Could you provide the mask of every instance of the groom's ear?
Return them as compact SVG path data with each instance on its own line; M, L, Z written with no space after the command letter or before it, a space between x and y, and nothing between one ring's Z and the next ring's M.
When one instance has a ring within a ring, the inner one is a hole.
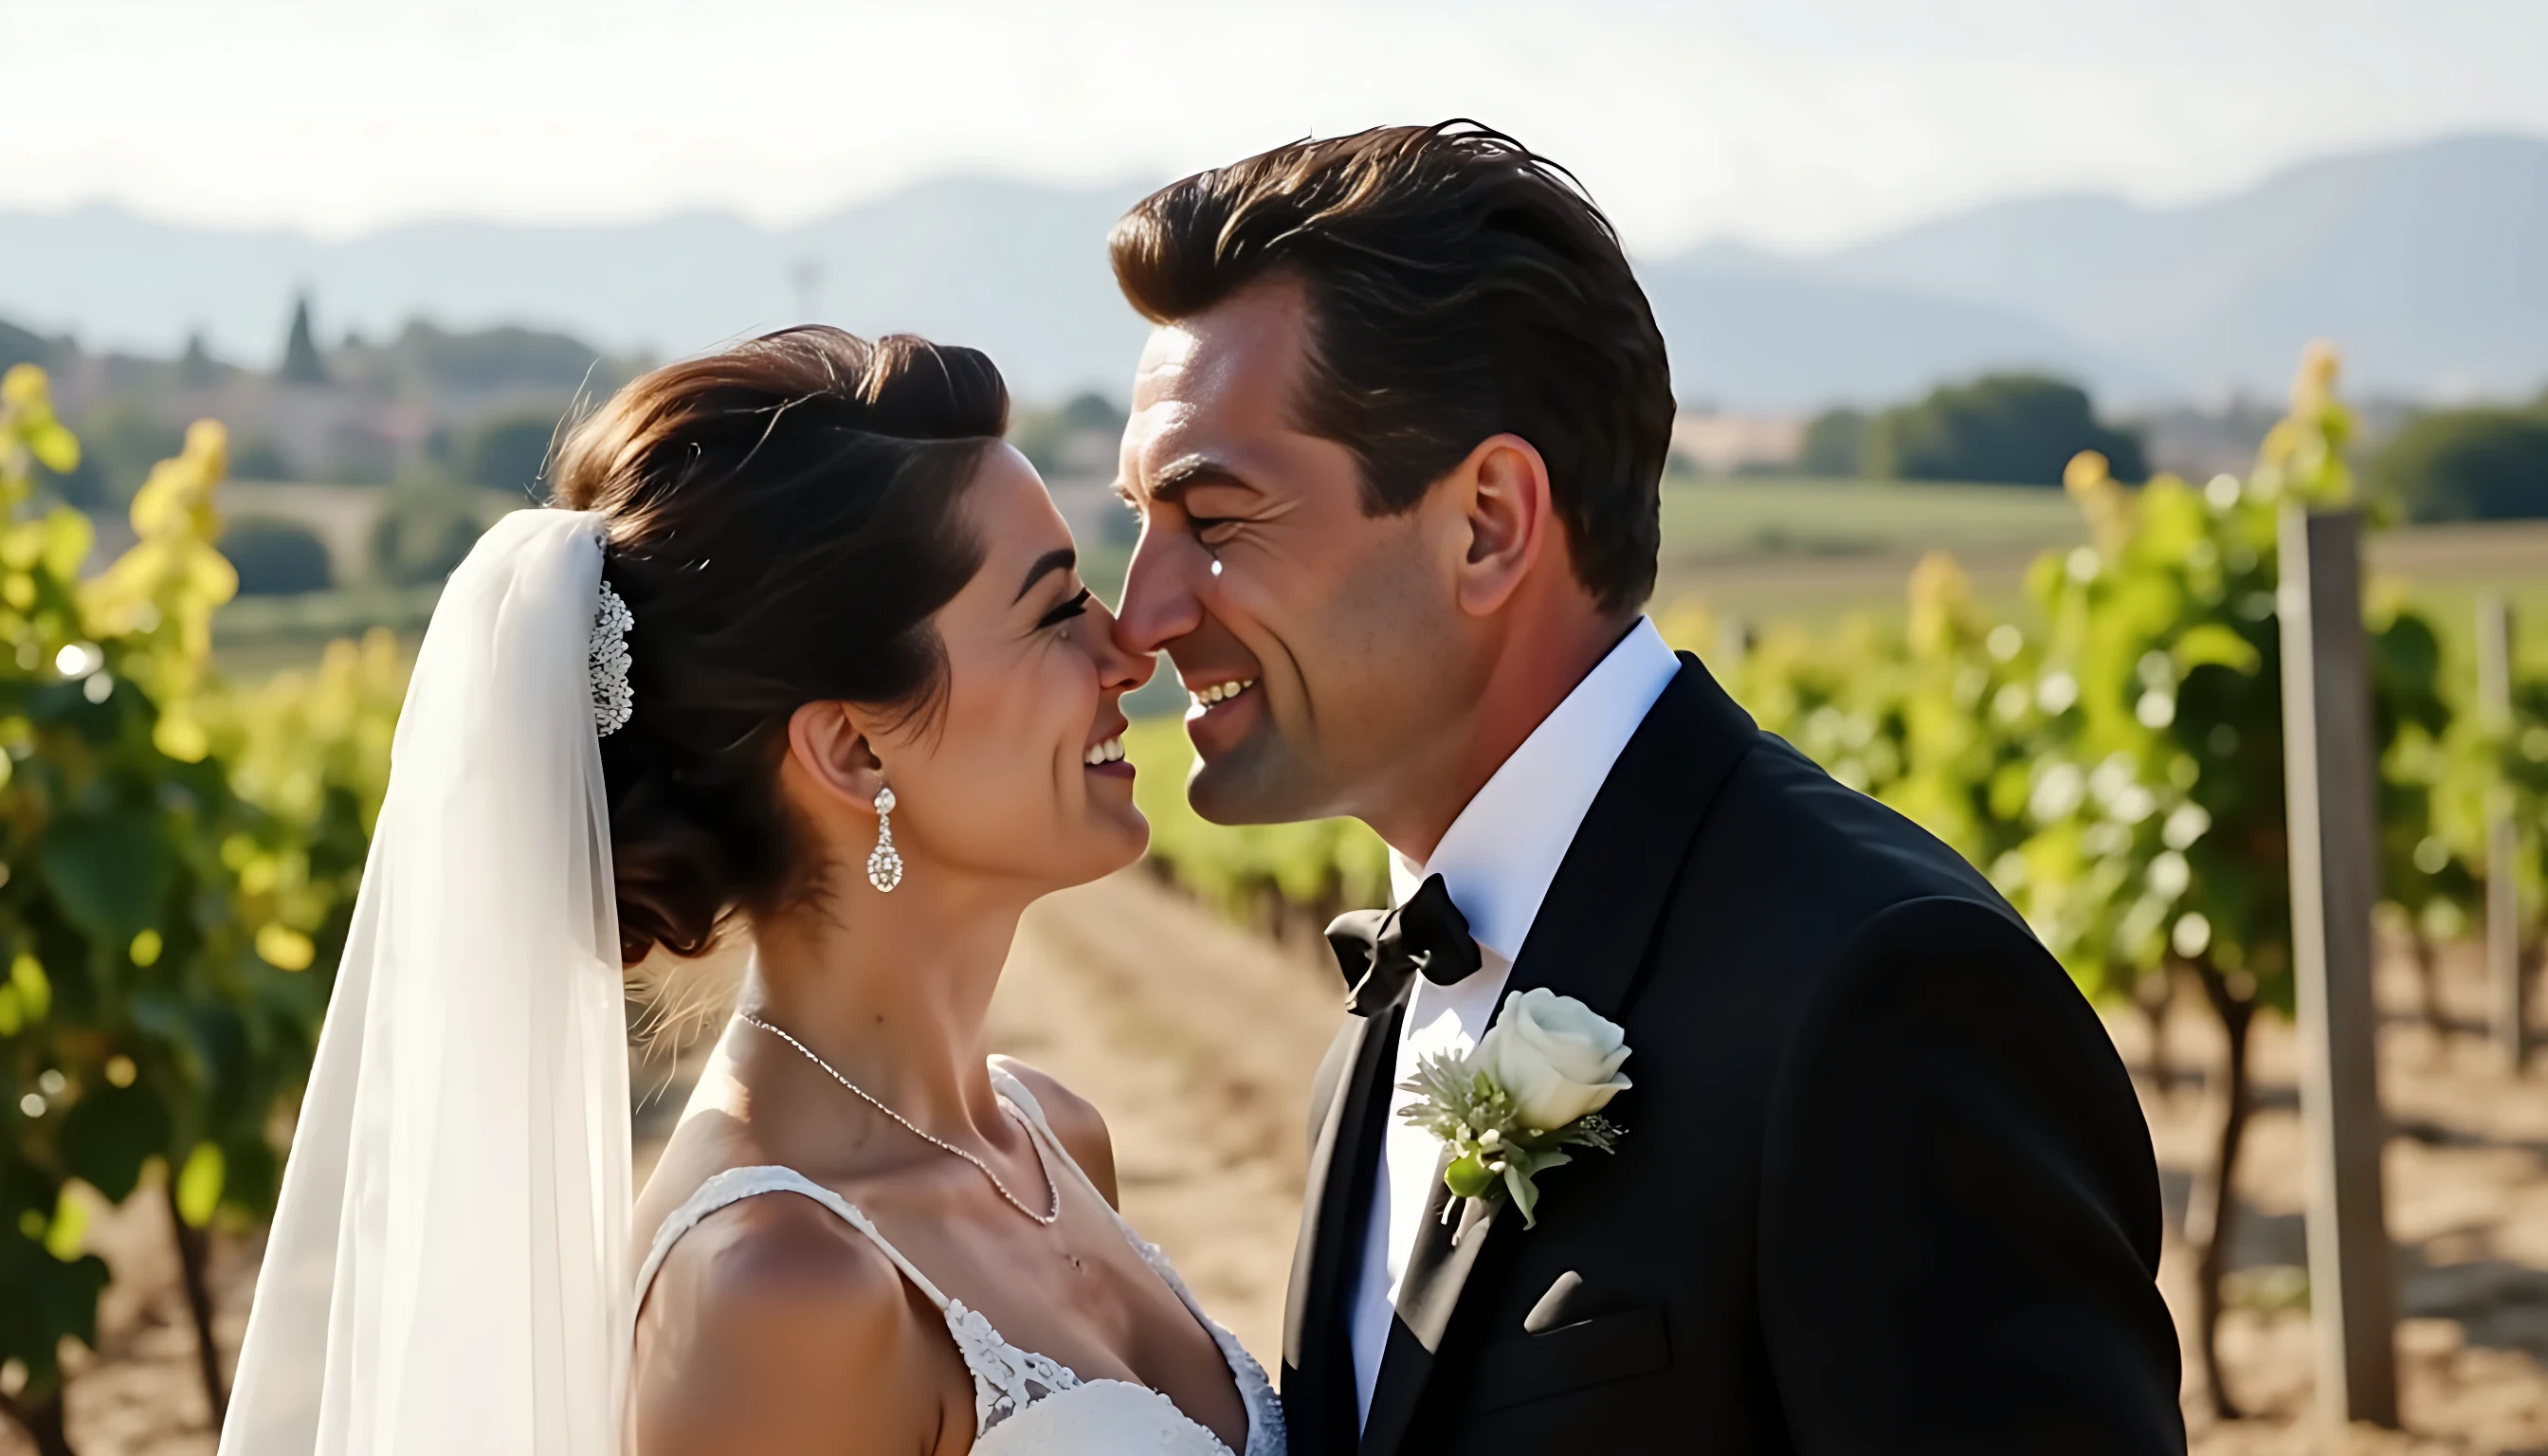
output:
M1534 447L1517 435L1503 433L1484 439L1438 488L1451 498L1443 503L1458 507L1466 535L1466 551L1457 568L1457 596L1462 611L1474 616L1492 615L1506 603L1539 562L1554 520L1547 463Z
M847 705L834 700L804 703L791 714L788 723L788 758L793 771L815 793L844 807L870 814L885 782L883 768L861 726Z

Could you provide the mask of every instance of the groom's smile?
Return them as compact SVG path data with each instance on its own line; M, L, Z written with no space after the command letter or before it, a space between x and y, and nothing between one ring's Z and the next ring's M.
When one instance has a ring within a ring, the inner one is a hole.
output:
M1256 684L1252 679L1220 683L1197 689L1189 689L1190 703L1188 719L1198 721L1211 714L1215 709L1231 702Z
M1228 755L1245 741L1261 713L1265 695L1251 683L1244 687L1233 682L1200 689L1189 688L1190 705L1185 717L1188 733L1198 752L1198 768Z

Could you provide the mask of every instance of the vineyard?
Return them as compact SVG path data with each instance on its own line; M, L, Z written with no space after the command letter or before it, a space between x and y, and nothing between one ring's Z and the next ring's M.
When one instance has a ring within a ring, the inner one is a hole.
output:
M0 1408L46 1456L72 1450L62 1411L62 1349L92 1344L108 1266L85 1246L89 1190L112 1205L144 1190L166 1201L211 1410L225 1404L205 1269L213 1232L248 1232L271 1213L290 1117L309 1067L387 766L401 674L389 643L338 646L315 675L286 675L255 693L230 692L206 673L214 613L233 595L237 578L215 546L226 440L218 424L196 424L182 454L153 470L131 507L136 545L101 572L86 575L91 524L72 509L29 510L34 463L61 473L77 465L78 442L53 418L43 374L20 365L0 389L0 1047L12 1095L0 1129Z
M63 1396L94 1347L109 1269L90 1246L92 1209L157 1199L197 1354L190 1374L217 1419L225 1398L211 1268L216 1247L248 1248L268 1214L385 778L405 657L386 632L331 645L318 665L243 688L213 672L212 639L236 580L218 548L224 435L202 423L133 501L134 548L95 570L89 521L67 508L38 509L35 467L69 470L79 445L53 418L41 373L18 368L0 395L0 1045L11 1089L0 1120L0 1410L44 1456L76 1449ZM2248 475L2124 488L2083 454L2066 482L2078 527L2027 569L2025 604L1995 610L1952 558L1934 554L1912 572L1905 610L1823 626L1745 629L1685 597L1657 611L1668 638L1704 656L1755 715L1848 782L1901 809L1985 869L2096 1000L2150 1029L2201 1017L2214 1096L2181 1231L2197 1257L2192 1337L2215 1410L2233 1413L2219 1355L2239 1162L2256 1103L2250 1053L2293 1003L2277 600L2277 515L2288 502L2332 506L2354 500L2332 355L2305 364L2290 412ZM2457 622L2386 591L2371 605L2386 923L2423 971L2433 1035L2453 1030L2434 970L2474 933L2490 875L2512 874L2534 966L2548 886L2548 673L2518 676L2509 720L2477 711ZM1143 719L1128 735L1158 876L1263 938L1310 952L1330 915L1387 898L1387 850L1352 822L1226 829L1197 820L1182 797L1188 744L1174 719ZM2516 829L2511 865L2489 862L2489 826L2508 812ZM2040 532L2042 498L2005 512L2009 531ZM1045 921L1092 944L1120 926ZM1125 985L1145 960L1115 950ZM1263 970L1269 1006L1291 994Z

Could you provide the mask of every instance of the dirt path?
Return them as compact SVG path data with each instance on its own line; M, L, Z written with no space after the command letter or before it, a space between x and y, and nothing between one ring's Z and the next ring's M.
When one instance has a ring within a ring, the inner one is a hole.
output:
M1341 985L1312 948L1273 948L1134 872L1046 901L1028 919L993 1013L994 1044L1052 1072L1103 1108L1112 1127L1128 1215L1168 1251L1200 1296L1260 1356L1275 1357L1299 1200L1307 1083L1337 1022ZM2234 1254L2240 1294L2224 1338L2234 1393L2257 1418L2215 1426L2195 1390L2186 1404L2201 1456L2329 1453L2548 1453L2548 1064L2517 1084L2491 1070L2473 1031L2440 1043L2410 1015L2418 998L2412 978L2393 969L2384 979L2383 1093L2402 1133L2388 1148L2389 1225L2399 1245L2405 1320L2400 1336L2408 1433L2330 1433L2310 1418L2310 1344L2295 1274L2304 1262L2292 1038L2279 1024L2260 1031L2256 1055L2262 1099L2239 1187L2243 1217ZM211 1452L213 1444L155 1199L139 1199L100 1227L100 1243L120 1276L103 1324L103 1356L73 1384L72 1430L86 1456ZM2174 1223L2212 1116L2198 1078L2188 1074L2168 1094L2142 1082ZM225 1344L235 1349L253 1270L249 1251L231 1246L217 1263ZM2170 1062L2188 1069L2211 1062L2210 1031L2188 1003L2164 1034ZM2462 952L2447 961L2448 1013L2473 1024L2481 1001L2473 955ZM2187 1251L2171 1237L2161 1280L2176 1308L2187 1308ZM2146 1078L2147 1029L2130 1015L2112 1023L2119 1046ZM679 1088L640 1118L641 1139L660 1136ZM0 1453L25 1449L0 1434Z
M2455 1033L2438 1039L2421 1019L2419 983L2395 959L2382 970L2381 1094L2398 1132L2385 1150L2386 1223L2399 1254L2401 1401L2409 1435L2357 1431L2343 1444L2311 1420L2313 1353L2306 1311L2306 1246L2295 1043L2287 1023L2260 1024L2253 1060L2259 1095L2237 1185L2241 1208L2233 1230L2231 1308L2224 1322L2223 1353L2232 1397L2255 1418L2215 1426L2189 1353L2187 1412L2198 1450L2210 1456L2314 1452L2548 1452L2548 1052L2517 1083L2495 1068L2480 1034L2484 984L2474 946L2445 952L2442 1005ZM2174 1234L2196 1167L2218 1118L2197 1078L2161 1096L2144 1075L2141 1085L2162 1169L2171 1228L2161 1278L2183 1333L2192 1299L2190 1250ZM2164 1033L2171 1063L2188 1069L2215 1064L2220 1036L2186 994ZM2147 1069L2147 1027L2137 1017L2110 1021L2117 1043L2137 1069Z
M1030 914L993 1009L993 1041L1002 1049L1045 1068L1102 1108L1111 1126L1127 1217L1166 1252L1203 1302L1261 1359L1280 1358L1283 1300L1299 1214L1309 1083L1341 1015L1343 985L1333 970L1239 931L1142 876L1130 875L1049 899Z

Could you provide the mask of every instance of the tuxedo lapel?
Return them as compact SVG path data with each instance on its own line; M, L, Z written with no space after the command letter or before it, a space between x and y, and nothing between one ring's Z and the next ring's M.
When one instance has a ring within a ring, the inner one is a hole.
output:
M1501 1204L1481 1213L1479 1204L1467 1203L1448 1222L1442 1216L1451 1196L1441 1177L1448 1159L1437 1164L1428 1199L1397 1304L1397 1319L1392 1327L1359 1448L1363 1456L1395 1451L1403 1438L1458 1298L1497 1219Z
M1288 1423L1301 1449L1342 1452L1353 1448L1359 1415L1344 1301L1355 1276L1372 1195L1404 1001L1373 1014L1349 1017L1332 1054L1341 1057L1341 1071L1313 1138L1305 1185L1305 1203L1287 1297L1282 1396Z
M1668 898L1709 803L1735 764L1756 742L1756 726L1691 656L1683 654L1682 667L1613 765L1563 859L1507 981L1507 994L1542 987L1575 997L1608 1019L1621 1019ZM1398 1311L1359 1448L1361 1456L1393 1456L1404 1437L1463 1291L1496 1228L1513 1220L1467 1210L1447 1228L1439 1217L1449 1192L1438 1179L1397 1302ZM1553 1179L1549 1199L1563 1201L1563 1174Z
M1637 972L1706 808L1739 759L1757 743L1757 726L1692 656L1681 653L1683 666L1622 753L1591 808L1550 886L1507 983L1507 994L1543 987L1576 999L1616 1022L1625 1010Z

